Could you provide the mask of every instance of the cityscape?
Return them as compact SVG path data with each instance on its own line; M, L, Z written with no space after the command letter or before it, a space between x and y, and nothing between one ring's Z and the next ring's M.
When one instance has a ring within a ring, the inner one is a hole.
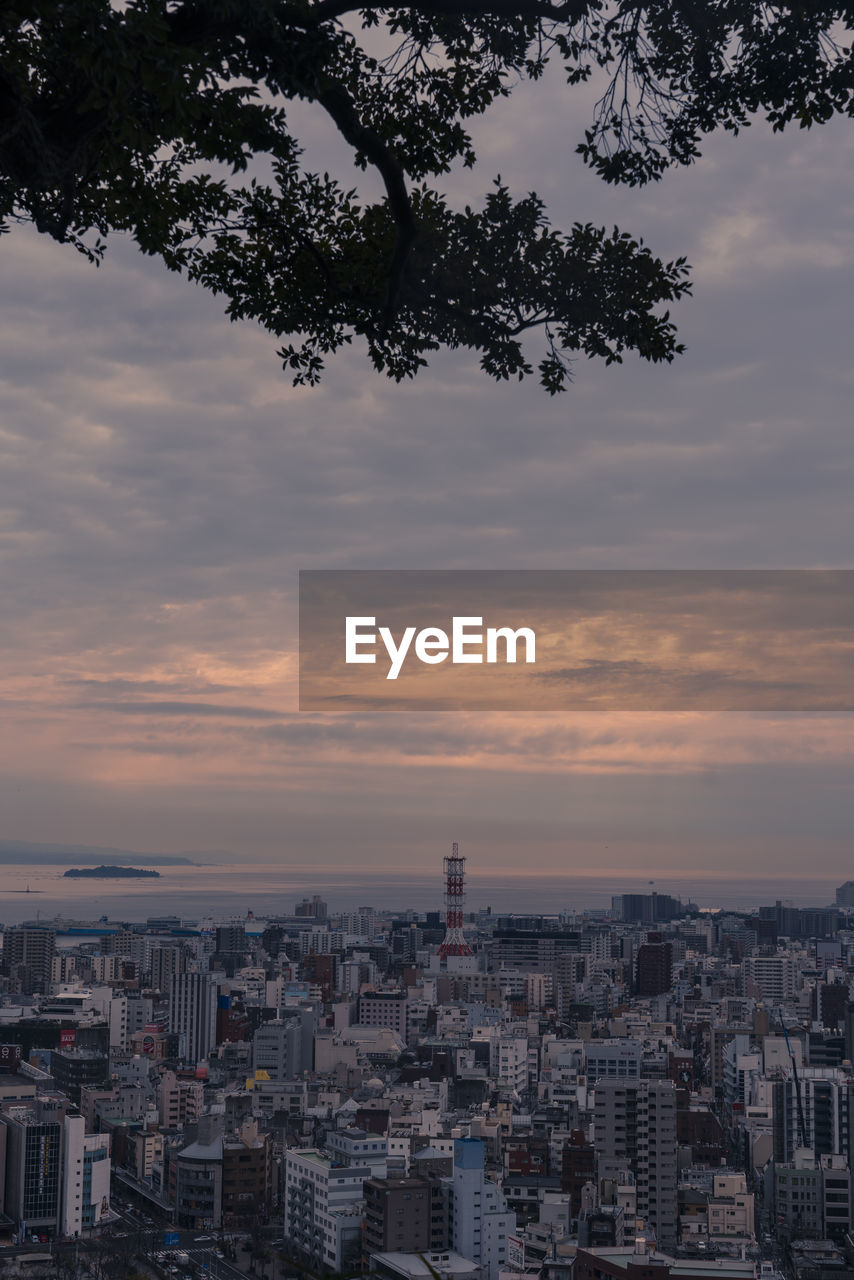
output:
M854 545L852 541L852 301L854 281L854 1L678 0L18 0L0 5L0 239L4 262L0 435L0 1280L854 1280Z
M5 1274L66 1277L289 1278L362 1275L384 1280L753 1280L844 1280L854 1273L854 999L854 880L841 885L826 907L770 900L752 911L706 908L661 892L614 892L609 907L529 913L466 909L466 859L456 844L435 868L435 910L330 909L321 887L281 914L189 919L168 911L142 920L41 917L3 926L0 1013L0 1257ZM78 868L75 878L137 878L138 869Z

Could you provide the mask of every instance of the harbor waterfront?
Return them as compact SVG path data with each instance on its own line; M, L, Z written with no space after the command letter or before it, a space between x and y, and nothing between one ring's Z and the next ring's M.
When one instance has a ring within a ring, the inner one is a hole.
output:
M292 898L321 884L334 909L352 909L366 899L385 910L427 909L435 900L435 879L426 874L366 868L349 874L336 868L234 863L160 868L158 881L65 880L66 866L3 865L3 918L10 922L63 918L139 920L162 913L168 901L171 913L191 919L283 913ZM568 870L562 874L532 869L523 872L497 870L469 876L469 898L472 906L541 911L547 903L551 911L605 909L618 886L638 893L654 888L707 908L749 909L768 899L768 878L709 875L662 876L651 884L648 877L604 869L596 875ZM816 906L831 902L839 876L775 878L773 895Z

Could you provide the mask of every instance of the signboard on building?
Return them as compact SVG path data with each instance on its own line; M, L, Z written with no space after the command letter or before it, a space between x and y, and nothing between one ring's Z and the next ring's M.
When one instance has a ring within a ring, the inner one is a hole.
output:
M22 1049L20 1045L14 1044L2 1044L0 1047L0 1073L7 1074L15 1073L20 1063L22 1055Z
M60 1029L60 1049L66 1049L73 1048L76 1043L76 1030L72 1028L70 1029Z

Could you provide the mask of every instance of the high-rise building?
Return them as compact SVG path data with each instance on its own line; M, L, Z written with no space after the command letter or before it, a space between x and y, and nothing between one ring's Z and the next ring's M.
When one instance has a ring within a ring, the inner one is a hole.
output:
M223 969L227 976L233 977L236 971L246 963L247 951L247 943L245 929L243 923L230 923L216 927L214 944L215 962L217 967Z
M327 1155L314 1149L288 1149L286 1153L284 1233L292 1248L324 1270L341 1271L357 1262L361 1252L362 1217L361 1206L364 1184L373 1171L365 1167L344 1167Z
M55 931L46 929L12 928L4 931L2 959L5 973L16 977L24 994L47 993L52 980L56 941Z
M83 1115L66 1115L64 1122L62 1199L61 1223L63 1235L77 1237L84 1231L105 1223L110 1218L110 1136L106 1133L86 1135Z
M165 994L170 991L172 974L181 973L186 971L187 958L184 949L176 944L152 947L150 959L151 985L153 990Z
M581 1212L583 1189L590 1183L595 1183L595 1150L592 1144L588 1143L582 1130L573 1130L562 1151L561 1176L561 1190L570 1196L570 1217L577 1220Z
M291 1080L299 1076L303 1069L302 1021L296 1017L281 1021L277 1020L264 1023L256 1030L253 1039L253 1064L255 1071L265 1072L270 1080L280 1082Z
M146 935L131 929L119 929L115 933L103 935L100 940L101 954L105 956L114 956L132 961L139 971L145 971L147 967L147 960L150 942Z
M637 1213L654 1231L657 1244L665 1248L675 1244L677 1229L677 1166L676 1091L672 1081L600 1080L595 1087L594 1120L594 1144L596 1149L599 1179L615 1176L620 1170L627 1169L633 1174L637 1185Z
M639 997L654 997L669 992L672 985L672 943L663 941L659 933L650 933L647 937L647 941L638 948L636 966L636 991Z
M449 1196L449 1245L455 1252L477 1264L481 1269L484 1280L498 1280L498 1271L507 1267L507 1240L516 1228L516 1216L507 1209L507 1203L495 1184L486 1178L484 1168L484 1142L478 1138L461 1138L454 1143L454 1169L452 1178L446 1180Z
M173 973L170 984L169 1030L179 1036L179 1053L186 1062L196 1063L206 1059L215 1045L216 1027L217 985L215 980L208 975L196 973Z
M792 956L781 954L755 954L744 958L742 965L744 992L748 995L761 997L764 1001L774 1004L779 1004L793 997L795 989L795 965Z
M222 1207L224 1224L246 1222L269 1213L272 1203L273 1177L272 1136L259 1133L257 1123L249 1121L244 1124L238 1134L223 1138Z
M613 896L611 912L614 921L625 923L664 923L682 915L683 909L681 901L666 894L625 894Z
M3 1205L5 1214L25 1232L36 1231L54 1232L59 1228L62 1176L63 1118L56 1104L36 1101L31 1105L15 1109L14 1113L0 1113L0 1155L4 1155L5 1172Z
M310 899L306 898L295 906L295 916L303 918L312 918L318 920L326 920L327 916L327 903L316 894Z
M780 1078L772 1083L774 1130L774 1157L780 1163L792 1163L799 1148L809 1148L816 1158L826 1155L843 1154L854 1164L854 1083L845 1070L824 1067L800 1066L797 1082L790 1067L785 1068Z
M51 1070L57 1089L72 1101L77 1107L80 1103L81 1087L97 1087L105 1084L109 1075L109 1060L106 1055L81 1048L70 1048L62 1050L53 1050L51 1054Z
M216 927L215 933L215 952L220 953L244 953L246 949L246 940L245 925L236 923L230 923Z

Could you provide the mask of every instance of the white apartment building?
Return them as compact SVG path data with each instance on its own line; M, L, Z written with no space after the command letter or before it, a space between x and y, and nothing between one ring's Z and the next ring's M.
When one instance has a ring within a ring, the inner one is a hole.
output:
M76 1238L84 1231L105 1223L110 1217L110 1139L108 1134L86 1134L84 1116L65 1116L63 1136L63 1169L61 1203L61 1228L63 1235Z
M286 1153L284 1235L291 1245L323 1270L340 1272L358 1259L361 1243L362 1203L364 1182L373 1172L366 1166L345 1167L337 1163L332 1157L314 1149L289 1149Z
M507 1240L516 1228L516 1215L507 1209L506 1201L496 1185L484 1176L484 1142L477 1138L460 1138L454 1144L454 1176L446 1180L450 1196L449 1229L450 1249L480 1266L483 1280L498 1280L499 1271L507 1269Z
M743 990L746 995L760 996L766 1002L778 1004L794 997L795 992L796 970L795 962L792 956L780 953L769 955L757 955L745 957L742 963Z

